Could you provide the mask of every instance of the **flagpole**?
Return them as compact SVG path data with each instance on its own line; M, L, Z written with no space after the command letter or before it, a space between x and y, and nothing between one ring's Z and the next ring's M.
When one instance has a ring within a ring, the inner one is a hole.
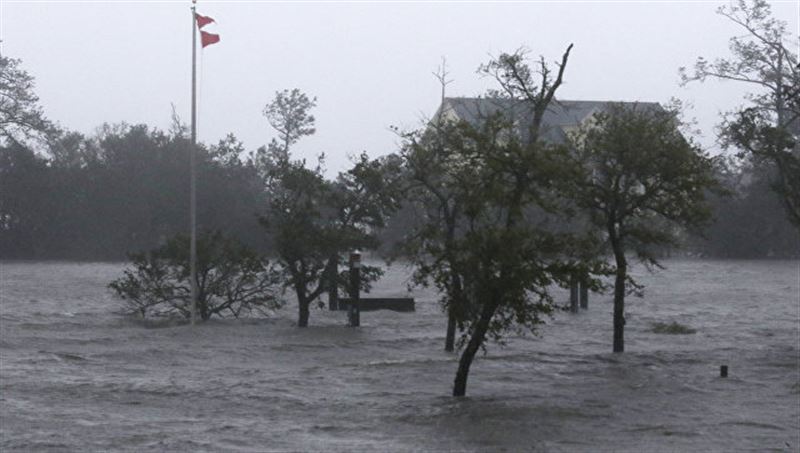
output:
M196 238L196 140L196 44L197 41L196 14L195 8L196 0L192 0L191 14L192 18L192 82L191 95L191 136L190 159L190 274L191 296L191 307L190 322L192 326L195 324L197 299L196 261L197 257Z

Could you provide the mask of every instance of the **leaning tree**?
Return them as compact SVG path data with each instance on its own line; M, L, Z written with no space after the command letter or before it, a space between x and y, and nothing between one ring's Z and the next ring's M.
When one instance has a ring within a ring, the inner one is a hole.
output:
M482 115L476 122L439 123L417 134L408 134L403 153L406 173L413 185L417 202L428 204L427 213L410 239L418 280L431 282L441 290L444 308L455 320L462 333L460 344L463 348L454 382L453 396L465 396L468 375L475 356L488 340L501 341L505 333L513 329L533 331L557 308L547 288L554 284L565 284L580 267L588 268L592 263L588 256L577 257L575 251L593 250L568 233L549 229L531 215L533 207L553 213L561 208L561 201L556 190L556 181L570 174L565 157L566 147L546 143L540 138L544 116L562 82L570 50L569 45L554 72L542 58L532 70L523 51L501 55L480 68L481 72L496 79L501 88L489 93L490 98L524 105L529 123L520 125L502 111Z

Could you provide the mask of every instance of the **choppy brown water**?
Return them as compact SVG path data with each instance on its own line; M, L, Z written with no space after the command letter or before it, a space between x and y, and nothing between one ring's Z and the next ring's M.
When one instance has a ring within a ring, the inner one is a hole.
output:
M561 312L542 331L542 337L513 337L507 347L494 346L473 365L466 399L449 398L456 358L441 351L445 323L431 291L416 291L417 313L372 312L362 314L362 329L347 329L343 313L314 311L308 330L294 328L295 310L290 306L267 320L214 321L198 326L145 324L116 314L117 304L105 287L123 268L119 264L0 263L0 451L94 450L167 451L362 450L379 451L436 450L489 451L800 451L800 261L741 262L667 261L668 269L653 275L637 272L647 287L644 299L629 299L625 354L611 354L611 296L592 296L589 310L576 315ZM374 292L383 295L404 295L408 270L395 266ZM694 335L658 335L648 330L656 322L677 321L697 329ZM730 378L719 379L719 365L729 364Z

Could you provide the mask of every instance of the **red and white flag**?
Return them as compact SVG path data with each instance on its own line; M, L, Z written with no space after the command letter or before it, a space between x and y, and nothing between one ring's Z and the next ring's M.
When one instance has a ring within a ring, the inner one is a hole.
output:
M220 41L220 37L218 34L210 33L200 30L201 44L203 48L209 45L216 43ZM195 13L195 17L198 29L202 29L205 26L211 23L215 23L215 20L213 18Z
M196 19L198 28L202 29L204 26L215 22L213 18L207 16L203 16L199 14L195 14Z
M220 36L217 34L210 33L200 30L201 40L201 44L203 48L209 45L216 43L220 41Z

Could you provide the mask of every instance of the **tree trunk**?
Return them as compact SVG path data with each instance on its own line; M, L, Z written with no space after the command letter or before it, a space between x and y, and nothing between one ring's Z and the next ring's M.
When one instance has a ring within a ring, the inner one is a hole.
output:
M208 308L207 302L205 299L205 294L198 291L198 298L196 306L196 313L202 321L209 321L211 314Z
M462 283L460 276L457 272L453 257L450 253L454 248L454 242L456 227L455 212L448 210L446 217L447 232L446 233L445 248L448 252L448 259L451 269L449 295L450 299L447 308L448 321L447 326L445 344L445 352L454 352L456 323L454 305L460 304L464 303ZM464 306L459 308L464 311Z
M329 258L329 266L330 270L327 274L328 302L329 310L337 310L338 308L338 255L335 255Z
M588 275L584 275L580 282L580 309L588 309L588 279L589 281Z
M299 300L298 299L299 310L298 327L302 327L304 328L308 326L309 314L309 305L310 305L309 301Z
M448 319L446 335L445 348L445 352L454 352L455 334L456 326L455 317L453 313L452 314L452 309L448 309Z
M475 355L484 341L486 333L497 306L493 301L484 307L470 339L459 361L459 365L454 383L453 396L464 396L466 392L467 379L470 367Z
M305 281L301 279L301 274L293 269L291 272L294 280L294 286L295 292L298 302L298 307L299 311L298 318L298 327L304 328L308 326L309 314L309 307L312 300L306 286Z
M625 324L624 311L625 285L626 280L627 264L624 255L624 251L620 250L615 250L615 254L617 263L614 297L613 323L614 325L613 348L613 352L624 352L624 328Z
M579 313L579 283L577 278L573 275L570 279L570 311L573 313Z
M465 304L463 294L462 282L459 275L455 273L451 275L451 298L448 308L447 306L448 318L445 346L445 352L454 352L455 334L456 327L455 310L454 304ZM460 307L461 311L465 309L464 307Z

